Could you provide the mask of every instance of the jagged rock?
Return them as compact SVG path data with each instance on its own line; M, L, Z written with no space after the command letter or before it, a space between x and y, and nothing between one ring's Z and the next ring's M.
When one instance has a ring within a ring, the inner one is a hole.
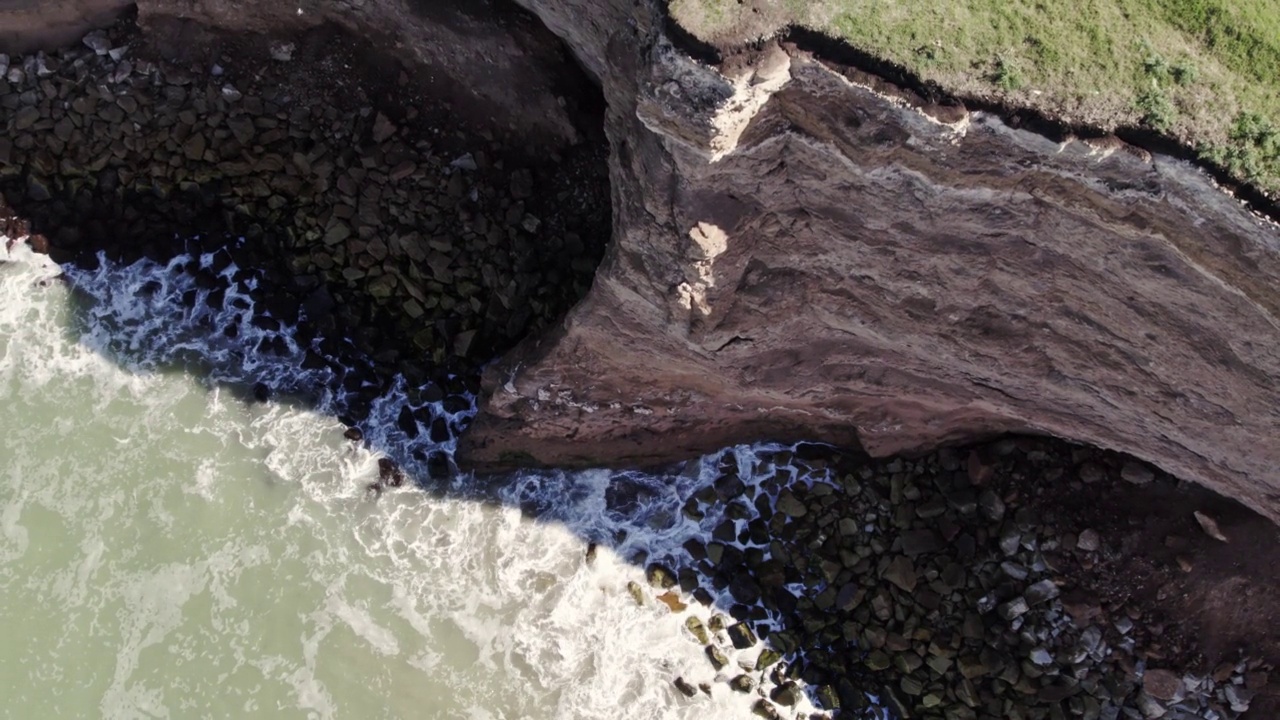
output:
M698 617L691 615L685 620L685 626L699 643L699 644L706 645L710 642L710 638L704 625Z
M782 654L770 648L763 648L755 663L756 668L762 670L767 668L778 662L782 658Z
M717 671L722 669L728 664L728 660L725 654L720 649L713 645L709 645L705 648L705 652L712 665Z
M1001 617L1007 620L1011 620L1026 613L1029 609L1027 600L1022 597L1018 597L998 607L999 611Z
M730 640L736 649L746 649L756 644L757 640L755 634L747 623L737 623L728 627L727 630Z
M646 577L650 585L655 588L666 590L674 587L677 583L677 577L670 569L662 565L654 563L650 565L646 570Z
M888 565L884 574L884 579L892 583L907 593L913 592L918 582L918 576L915 568L911 560L904 556L897 556Z
M803 502L796 498L789 488L783 490L780 494L776 504L777 510L784 513L790 517L795 518L803 517L807 513L807 509Z
M1024 594L1025 601L1031 606L1035 606L1058 596L1060 591L1057 585L1051 580L1046 579L1039 581L1028 587Z

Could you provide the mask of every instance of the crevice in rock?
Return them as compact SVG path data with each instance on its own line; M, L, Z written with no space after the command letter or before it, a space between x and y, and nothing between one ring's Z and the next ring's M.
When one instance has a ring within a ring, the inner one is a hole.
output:
M716 353L732 347L753 342L753 338L735 335L716 348Z

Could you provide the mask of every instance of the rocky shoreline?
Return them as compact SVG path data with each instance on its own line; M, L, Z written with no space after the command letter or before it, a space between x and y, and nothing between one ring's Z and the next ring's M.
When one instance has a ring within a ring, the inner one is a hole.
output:
M1251 643L1250 626L1234 628L1236 643L1210 660L1194 622L1172 616L1175 603L1143 594L1156 586L1164 595L1193 586L1209 551L1229 541L1205 507L1210 495L1130 459L1056 441L1010 439L968 448L948 449L920 458L875 461L810 445L773 455L745 481L732 456L722 464L719 481L685 503L686 518L724 513L709 542L686 544L687 557L648 568L655 595L676 586L709 607L715 594L728 590L732 619L687 622L691 639L707 646L708 661L734 692L769 687L754 707L761 718L792 717L800 680L816 706L838 711L840 717L880 717L866 696L873 695L898 718L1086 718L1222 719L1243 717L1255 695L1267 691L1273 667ZM1173 501L1171 534L1157 538L1163 549L1140 539L1148 524L1164 523L1163 510L1139 518L1117 510L1143 498L1150 509ZM672 681L677 691L695 700L700 689L681 677ZM739 665L730 665L724 653L751 647ZM754 648L756 634L768 644Z
M383 74L383 83L353 84L341 64L371 62L332 28L295 38L265 39L186 63L164 61L126 23L61 53L0 59L0 192L34 243L60 260L90 263L98 250L122 259L222 248L223 262L262 272L263 324L297 325L303 338L319 340L314 360L341 369L344 386L376 396L396 374L462 405L475 395L479 363L557 320L587 289L609 233L609 198L602 144L585 129L582 145L542 158L407 103L413 80L403 73ZM760 692L757 715L783 717L807 688L815 705L853 717L868 716L867 693L875 694L901 718L1236 718L1270 685L1271 658L1240 652L1241 642L1208 658L1198 637L1153 610L1171 604L1136 593L1192 576L1221 516L1178 511L1182 530L1158 538L1168 552L1159 565L1136 573L1125 561L1159 554L1133 539L1145 517L1115 508L1144 506L1126 493L1193 493L1160 473L1120 457L1046 440L1004 440L918 458L875 461L808 445L770 459L777 473L749 485L729 462L714 487L688 500L684 516L701 520L713 507L727 516L707 542L686 545L687 557L663 559L648 567L655 593L632 587L637 602L708 603L729 593L728 618L686 626L731 692ZM673 677L673 689L689 702L717 689ZM433 422L410 413L399 424L408 433ZM453 438L462 428L431 426L431 433ZM358 427L363 416L358 405L344 421ZM201 239L173 239L176 232L201 234ZM1072 512L1073 496L1088 506Z
M46 241L55 260L93 263L96 252L127 261L143 256L161 260L192 250L225 248L232 263L264 273L262 293L274 319L326 340L326 355L370 359L372 385L401 373L414 385L430 380L475 391L476 366L561 317L589 286L610 231L608 181L597 108L583 108L579 143L563 148L525 147L427 95L391 58L376 56L367 44L327 26L286 38L208 36L181 61L166 60L127 19L61 52L0 59L0 197ZM563 102L590 106L591 98L567 97Z

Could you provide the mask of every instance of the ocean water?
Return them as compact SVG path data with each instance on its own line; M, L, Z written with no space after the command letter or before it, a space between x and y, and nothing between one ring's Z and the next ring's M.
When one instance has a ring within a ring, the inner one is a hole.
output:
M686 539L705 536L722 519L713 509L698 523L680 513L685 500L712 481L722 459L732 459L748 483L796 470L768 463L769 446L731 448L665 476L620 472L528 473L497 483L463 476L432 483L421 460L429 451L451 452L453 440L408 439L394 420L412 393L400 383L375 404L363 444L343 439L342 400L329 369L303 369L299 345L285 327L278 335L251 327L253 278L233 266L209 272L240 281L214 302L190 272L193 265L216 268L210 256L68 272L25 247L0 241L0 706L0 718L456 718L468 720L594 718L747 718L758 695L733 692L684 627L685 615L723 612L728 602L674 613L652 597L639 556L679 564ZM395 457L412 480L376 498L367 490L384 456ZM419 402L421 409L456 426L472 411ZM675 677L714 685L710 694L687 699L671 685ZM280 401L257 402L244 389L261 380L279 391ZM626 589L629 581L643 584L649 599L639 607ZM264 335L275 335L276 353L256 350ZM758 648L728 652L732 661L757 656ZM231 338L217 330L239 320L240 334ZM787 711L787 716L808 717L808 704ZM593 561L587 560L587 543L599 542Z

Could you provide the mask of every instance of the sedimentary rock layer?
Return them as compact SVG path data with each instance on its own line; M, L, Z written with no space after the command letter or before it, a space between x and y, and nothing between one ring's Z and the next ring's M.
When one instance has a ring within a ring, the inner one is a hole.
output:
M660 462L733 441L802 435L845 443L855 436L872 455L888 455L1000 432L1045 433L1125 451L1280 517L1280 398L1274 386L1280 369L1280 231L1213 186L1205 175L1180 161L1098 140L1060 143L1009 126L996 117L952 109L939 121L804 54L773 46L724 76L684 58L658 35L641 42L601 39L592 28L615 27L598 11L599 24L577 20L588 9L531 3L602 78L612 109L615 243L590 292L559 331L491 370L487 398L462 452L475 467L500 468L516 461L567 464Z

